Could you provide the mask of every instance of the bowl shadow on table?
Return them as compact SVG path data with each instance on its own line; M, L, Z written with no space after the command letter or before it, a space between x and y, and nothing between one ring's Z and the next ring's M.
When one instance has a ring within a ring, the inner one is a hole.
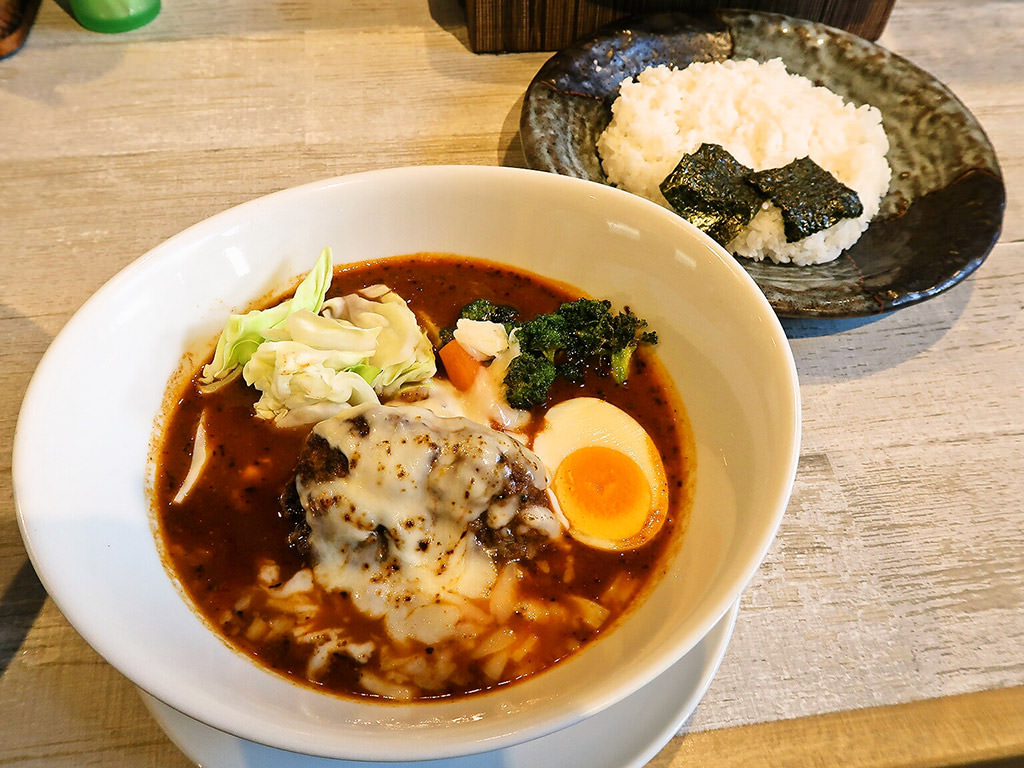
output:
M0 598L0 678L4 674L10 664L20 651L29 632L42 610L47 594L27 556Z
M9 398L0 413L0 442L9 450L13 443L18 411L35 366L52 340L52 336L31 319L8 305L0 305L0 333L6 341L17 349L32 350L21 371L11 365L5 368L2 378L4 388L19 393L17 397ZM10 579L0 596L0 678L21 649L28 634L42 610L47 594L26 555L21 564ZM14 521L13 498L9 496L3 500L3 519ZM14 562L16 557L12 556L6 562Z
M501 136L512 136L509 142L505 147L500 149L501 165L506 167L529 168L524 152L522 136L519 129L521 113L525 96L524 92L511 107L502 124Z
M884 314L852 318L780 318L786 337L790 340L801 382L848 380L866 377L895 367L927 351L936 345L964 312L973 292L973 281L967 281L925 302Z

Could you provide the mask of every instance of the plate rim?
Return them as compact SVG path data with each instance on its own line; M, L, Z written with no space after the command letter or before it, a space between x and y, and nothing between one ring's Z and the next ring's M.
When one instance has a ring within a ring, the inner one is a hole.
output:
M530 753L567 740L573 747L580 739L568 737L580 735L588 723L593 727L596 719L606 719L630 705L637 706L640 699L654 687L672 682L683 667L695 666L696 683L658 725L656 734L651 737L629 762L616 768L642 768L674 737L688 717L692 715L710 687L728 650L736 626L741 597L730 608L691 650L655 679L609 708L562 729L530 741L492 751L439 760L400 762L395 768L481 768L497 755L506 756L513 767L532 763ZM173 708L140 688L139 693L144 706L172 743L188 758L214 768L241 768L240 764L221 764L208 749L200 750L187 742L187 731L197 730L212 740L220 740L222 749L235 745L256 750L241 758L247 768L270 768L277 765L280 757L293 758L286 763L287 768L365 768L367 763L291 753L221 731Z
M920 303L947 291L962 282L979 268L997 244L1002 233L1006 204L1005 182L994 146L980 121L955 93L941 80L909 59L876 42L830 25L781 13L727 8L714 8L702 11L667 10L632 14L609 23L552 54L532 78L525 92L519 120L519 132L526 165L532 169L561 174L565 172L544 162L539 150L544 138L530 126L539 92L561 93L550 80L561 64L576 62L596 46L637 28L637 39L660 34L666 36L692 34L693 30L683 26L703 21L717 23L733 41L735 23L745 18L778 25L795 25L814 29L876 49L888 59L919 73L932 87L938 87L979 134L991 158L992 168L973 167L964 172L957 180L974 173L991 177L998 186L998 199L991 212L997 220L994 228L986 237L986 244L971 258L957 263L956 268L926 288L908 291L887 299L880 288L852 296L860 299L855 307L846 302L820 304L795 308L765 293L773 309L780 318L843 319L877 317ZM765 265L772 269L806 270L820 265L797 266L754 261L732 255L763 290L772 284L750 269L747 265ZM601 179L585 176L588 180L611 186L602 170ZM666 31L660 33L646 28L659 23L666 26ZM604 96L600 101L610 106L614 96ZM837 259L850 258L845 250ZM871 223L883 220L876 216ZM731 52L726 60L734 58Z

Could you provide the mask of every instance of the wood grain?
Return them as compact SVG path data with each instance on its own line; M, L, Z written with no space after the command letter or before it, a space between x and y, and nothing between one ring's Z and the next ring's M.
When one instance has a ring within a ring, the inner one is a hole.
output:
M675 738L650 764L648 768L680 768L696 764L722 766L726 768L803 768L810 765L841 765L845 768L940 768L951 765L950 755L956 755L956 765L971 765L975 768L1020 765L1024 754L1024 688L1020 687L882 707L691 734Z
M738 7L734 3L711 0L466 0L466 15L470 46L478 52L554 51L564 47L606 25L635 14L669 11L701 11L722 7ZM739 6L747 9L791 15L841 28L871 40L877 39L885 27L895 0L852 0L838 3L827 0L749 0Z
M947 83L983 123L997 150L1009 193L1002 237L986 262L968 281L935 299L884 317L857 321L786 321L803 394L804 437L799 474L790 507L767 559L745 592L732 644L702 705L653 765L795 765L932 766L1020 754L1024 643L1024 472L1024 80L1024 4L1010 0L898 0L880 41ZM154 725L131 685L89 648L44 595L20 541L11 484L11 446L21 399L43 351L78 307L112 275L161 241L211 214L268 192L338 174L396 165L446 163L523 165L517 134L523 91L548 54L475 55L458 0L292 1L276 2L177 0L147 27L118 36L83 31L56 3L43 3L27 45L0 67L0 405L0 766L180 768L189 764Z

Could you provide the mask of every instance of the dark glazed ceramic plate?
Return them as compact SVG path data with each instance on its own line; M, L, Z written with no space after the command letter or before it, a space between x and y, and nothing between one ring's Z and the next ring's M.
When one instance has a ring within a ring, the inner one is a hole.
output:
M596 151L596 140L609 122L620 82L649 66L671 64L682 68L695 61L781 58L790 72L799 74L857 104L872 104L880 110L890 145L888 159L893 172L890 187L878 213L858 242L831 263L802 267L739 259L781 317L857 317L882 313L920 302L960 282L981 264L999 237L1005 203L1005 188L993 148L978 122L949 89L913 64L864 39L828 26L780 15L738 11L718 11L700 15L665 13L627 20L556 54L538 72L526 93L521 119L521 136L527 162L531 167L609 184Z

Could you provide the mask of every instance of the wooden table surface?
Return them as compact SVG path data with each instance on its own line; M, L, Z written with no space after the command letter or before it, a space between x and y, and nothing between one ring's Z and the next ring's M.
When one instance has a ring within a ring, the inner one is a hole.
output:
M1024 3L975 0L898 0L881 42L946 82L984 124L1000 158L1009 193L1002 237L982 267L967 282L928 302L870 321L786 321L803 387L804 439L796 489L776 542L743 597L734 639L706 698L652 766L952 765L1024 755L1024 226ZM387 166L436 163L523 165L517 128L524 87L549 54L475 55L467 47L464 15L456 0L273 0L169 0L151 26L112 37L84 31L53 0L46 0L24 49L0 63L0 595L0 766L184 767L189 763L154 724L133 687L83 642L46 597L27 559L16 525L10 475L12 438L22 396L40 356L76 308L118 270L172 234L224 208L278 189L333 175Z

